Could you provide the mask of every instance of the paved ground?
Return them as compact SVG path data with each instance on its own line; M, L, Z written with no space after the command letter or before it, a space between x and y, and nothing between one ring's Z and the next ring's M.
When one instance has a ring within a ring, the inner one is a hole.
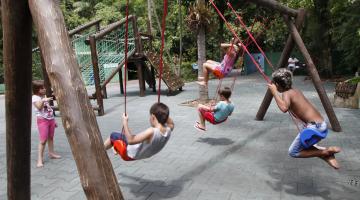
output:
M111 160L122 191L126 199L169 199L204 200L279 199L360 199L360 152L359 148L360 138L359 124L360 110L334 108L344 131L340 133L331 132L322 145L340 145L344 151L337 156L342 168L337 172L318 159L292 159L287 154L287 149L296 133L296 128L287 114L282 114L273 103L270 107L264 121L255 121L254 117L266 90L265 82L257 75L238 77L232 101L236 104L235 111L229 120L223 124L215 126L209 125L206 135L192 128L197 116L194 108L179 105L180 103L197 98L198 88L195 83L185 84L184 91L174 96L162 96L160 100L169 105L176 126L171 139L165 148L158 154L150 159L133 162L124 162L109 150L108 154ZM85 199L74 160L59 117L55 118L60 126L56 129L55 148L64 158L57 160L45 159L45 168L35 169L38 140L36 127L33 121L32 131L31 176L31 199ZM133 133L148 127L148 109L156 100L156 95L148 91L146 97L138 97L138 85L129 85L128 105L129 123ZM115 93L120 90L116 84L109 89L109 99L105 100L105 116L97 118L103 138L107 137L111 131L122 129L120 116L124 109L124 97ZM0 96L0 169L0 199L6 199L6 169L4 96ZM303 81L304 77L296 77L295 85L304 91L305 95L325 114L318 97L310 81ZM333 95L334 84L326 82L324 84L331 99ZM210 81L211 96L213 96L217 81ZM229 79L227 85L231 84Z

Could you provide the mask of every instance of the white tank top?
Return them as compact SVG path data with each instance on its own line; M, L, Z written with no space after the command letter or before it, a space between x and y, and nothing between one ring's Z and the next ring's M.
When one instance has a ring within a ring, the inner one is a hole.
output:
M154 133L152 139L149 143L145 142L133 145L128 145L127 148L127 152L128 156L136 160L148 158L159 152L165 145L169 139L171 134L171 129L167 126L166 129L165 133L161 133L159 129L157 128L153 128Z

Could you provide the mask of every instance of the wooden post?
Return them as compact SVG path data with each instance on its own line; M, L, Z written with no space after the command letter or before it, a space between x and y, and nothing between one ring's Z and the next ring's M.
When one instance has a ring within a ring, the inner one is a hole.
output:
M31 60L32 52L32 23L27 1L1 0L1 7L3 34L3 56L6 88L5 93L6 125L6 147L7 169L7 199L30 199L31 195L30 190L30 164L31 142L31 102L32 58Z
M312 60L310 55L305 46L298 31L295 26L292 22L287 15L283 15L285 21L290 31L292 36L296 43L300 51L303 55L305 59L306 65L315 87L322 103L329 119L333 130L339 132L341 131L341 127L339 122L336 116L330 101L323 86L322 85L318 72Z
M155 71L154 67L151 65L150 64L151 70L151 77L152 77L154 81L153 82L153 92L156 92L156 84Z
M139 96L143 97L144 95L145 97L145 85L144 74L142 66L140 62L139 61L135 61L135 64L137 68L137 74L139 83L139 87L140 91Z
M143 53L141 40L141 36L138 32L137 23L136 24L137 20L136 16L135 15L133 18L131 18L133 29L134 39L135 45L135 49L136 47L135 51L138 55Z
M37 29L39 42L45 62L46 69L58 101L61 113L62 121L77 167L83 189L88 199L112 199L114 200L123 199L117 180L110 161L104 148L103 142L93 109L90 103L86 89L82 80L80 70L71 45L65 25L64 19L59 6L52 0L29 0L30 9L33 17L33 21Z
M281 13L284 14L291 15L289 16L296 17L298 13L298 11L296 10L283 5L278 2L274 0L247 0L253 3L258 4L265 7L269 8L273 10L276 10Z
M294 38L293 40L291 33L288 37L286 44L281 55L277 66L278 68L282 68L287 67L288 61L288 60L295 45ZM306 18L306 13L305 9L299 9L299 13L295 21L295 25L298 31L302 31L301 30L303 27L304 22Z
M93 75L95 84L95 88L96 92L95 91L97 103L99 107L98 112L99 116L105 115L104 114L103 99L100 78L100 74L98 64L98 59L96 43L95 37L92 34L90 37L89 35L90 46L91 56L93 68Z
M124 94L123 80L122 73L122 69L120 68L118 72L119 76L120 90L121 94Z
M277 68L285 67L286 64L295 44L291 34L288 37L286 44L281 55L278 63ZM270 105L273 97L272 94L268 88L267 91L259 109L256 115L256 120L263 120L268 108ZM305 9L299 9L299 11L295 22L295 26L300 30L302 29L305 19L306 15Z

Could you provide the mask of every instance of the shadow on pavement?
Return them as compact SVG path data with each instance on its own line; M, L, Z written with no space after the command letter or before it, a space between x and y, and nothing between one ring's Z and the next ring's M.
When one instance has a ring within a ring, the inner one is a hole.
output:
M200 138L196 141L202 143L206 143L214 146L221 145L229 145L234 143L234 141L230 139L226 138L222 137L224 138L212 138L206 137L208 138Z

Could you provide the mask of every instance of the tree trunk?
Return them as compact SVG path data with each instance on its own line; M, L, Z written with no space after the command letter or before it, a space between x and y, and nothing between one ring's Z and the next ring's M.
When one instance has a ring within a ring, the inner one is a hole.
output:
M330 19L329 0L315 0L314 3L315 7L314 8L315 15L317 20L317 24L318 26L315 33L315 41L317 41L315 44L315 49L319 49L321 51L317 51L318 63L316 64L322 68L319 69L321 73L327 77L331 77L333 74L332 64L331 47L331 35L329 32L330 27L331 27L330 23Z
M32 23L27 1L23 0L1 0L2 13L3 47L5 82L6 87L5 94L6 124L6 138L7 192L7 198L11 200L24 199L30 199L31 195L30 190L30 163L31 141L31 91L32 69L32 39L31 35L32 31Z
M147 10L149 25L150 29L150 33L153 33L153 29L152 31L153 28L152 25L153 27L152 16L152 9L151 0L147 0L147 9L149 10Z
M65 25L64 19L59 6L52 0L29 0L29 5L38 34L40 47L45 62L45 66L59 104L63 124L78 170L83 189L88 199L123 199L117 180L110 161L104 149L103 142L93 109L90 103L87 92L81 77L80 69L76 60L68 35Z
M205 41L206 37L205 33L205 29L204 27L200 27L198 31L197 38L197 44L198 62L197 60L198 68L198 77L203 75L202 65L206 60L206 43ZM208 93L208 89L204 86L199 85L199 98L200 102L204 102L208 100L209 98Z

